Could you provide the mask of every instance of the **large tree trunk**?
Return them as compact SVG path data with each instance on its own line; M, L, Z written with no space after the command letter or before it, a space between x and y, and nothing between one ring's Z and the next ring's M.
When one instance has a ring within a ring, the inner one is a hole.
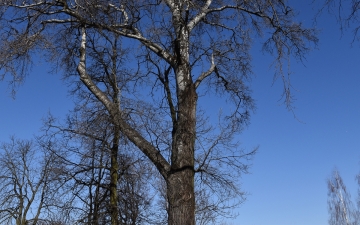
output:
M168 225L195 225L195 202L194 179L194 155L196 131L196 115L197 95L195 86L192 81L189 62L189 32L185 26L182 26L180 7L173 11L174 17L175 29L177 34L177 38L174 43L174 47L176 58L176 65L174 68L176 77L177 89L177 96L178 104L176 121L173 125L172 139L171 170L167 180L168 214Z
M195 225L195 208L194 185L194 174L193 170L187 168L181 171L174 172L169 178L167 183L168 207L168 225Z
M173 132L173 140L171 162L171 172L167 180L168 212L168 225L195 225L195 204L194 181L194 151L195 141L196 109L197 95L195 89L195 87L189 79L184 89L179 91L178 114L177 122Z

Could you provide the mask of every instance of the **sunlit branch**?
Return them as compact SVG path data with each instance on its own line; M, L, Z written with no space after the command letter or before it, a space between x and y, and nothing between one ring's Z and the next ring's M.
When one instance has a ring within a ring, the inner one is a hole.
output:
M197 88L203 80L207 77L212 73L215 71L216 66L214 61L214 57L212 53L211 60L211 65L208 71L204 72L199 76L195 82L195 88Z

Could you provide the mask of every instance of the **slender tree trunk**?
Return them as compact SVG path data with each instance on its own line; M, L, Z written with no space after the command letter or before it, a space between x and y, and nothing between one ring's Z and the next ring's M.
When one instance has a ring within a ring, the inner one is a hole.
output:
M118 152L119 148L118 144L119 142L120 132L117 126L114 127L114 132L113 145L111 149L111 160L110 177L111 175L110 182L110 200L111 220L111 225L118 225L118 197L117 192L118 172L119 167L118 162Z

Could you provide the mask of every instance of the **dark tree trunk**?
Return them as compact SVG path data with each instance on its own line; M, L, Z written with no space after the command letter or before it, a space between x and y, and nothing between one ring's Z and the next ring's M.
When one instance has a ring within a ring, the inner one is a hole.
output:
M195 225L195 208L194 185L194 174L193 170L186 168L185 170L177 171L170 175L167 184L168 201L169 205L168 212L168 225Z
M113 145L111 149L111 160L110 177L111 175L110 182L110 200L111 220L111 225L118 225L118 196L117 192L118 172L119 167L118 162L118 153L119 145L118 147L120 133L118 128L115 126L114 130L114 134Z
M168 211L168 225L195 225L195 204L194 181L194 153L195 141L196 109L197 95L194 86L189 79L184 89L179 91L178 116L176 125L174 126L173 135L173 140L171 162L171 171L168 177L167 181Z

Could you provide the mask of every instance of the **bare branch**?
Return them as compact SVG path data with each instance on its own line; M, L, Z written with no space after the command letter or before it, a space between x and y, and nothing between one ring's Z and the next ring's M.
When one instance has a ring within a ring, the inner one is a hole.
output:
M204 72L199 76L195 82L195 87L198 88L198 87L203 80L215 71L216 67L214 60L214 56L212 54L211 59L212 57L211 61L211 65L208 71Z

